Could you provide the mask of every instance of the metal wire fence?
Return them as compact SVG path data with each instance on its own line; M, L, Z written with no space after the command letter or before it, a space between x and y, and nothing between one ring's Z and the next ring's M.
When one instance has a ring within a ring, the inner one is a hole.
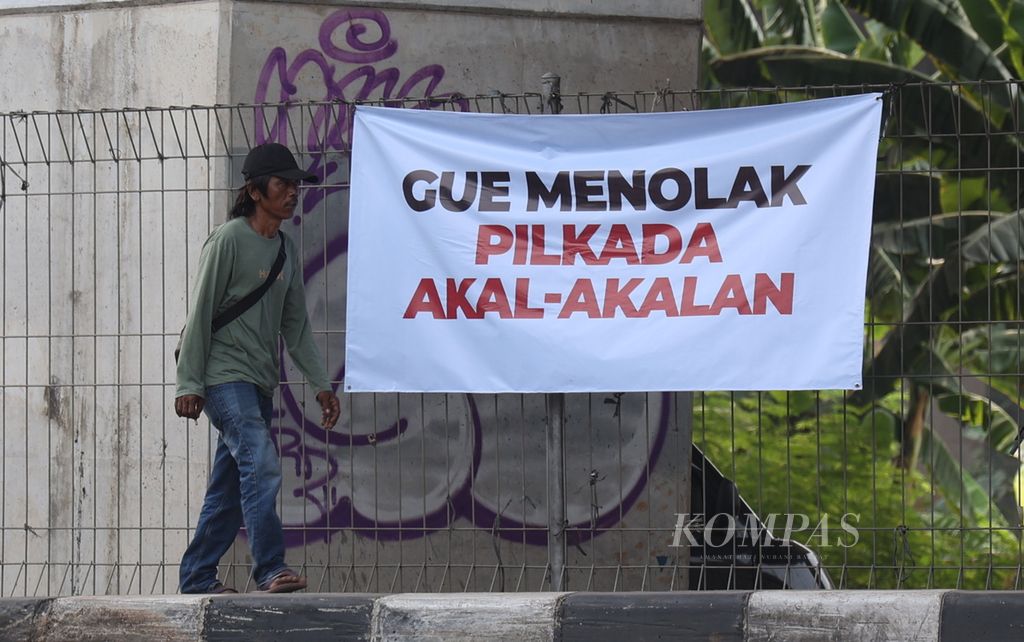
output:
M553 400L537 395L342 394L343 418L333 433L320 430L313 395L285 359L273 425L284 481L279 507L286 530L289 563L309 574L312 589L324 591L419 591L656 590L791 587L1020 587L1022 564L1018 432L1022 419L1020 106L1014 85L923 85L561 95L550 82L541 93L390 100L389 106L503 113L599 113L691 110L772 103L871 90L885 90L888 115L880 151L865 333L865 387L859 392L588 394ZM0 201L2 209L0 460L0 595L171 593L177 588L177 564L195 525L215 444L206 421L190 424L173 416L173 349L187 312L187 295L204 238L224 220L246 151L267 139L285 142L322 183L303 192L299 213L286 229L301 248L311 320L335 384L344 378L348 183L352 104L314 103L0 114ZM247 587L249 561L243 535L223 562L222 577ZM548 427L561 414L560 450L553 451ZM737 525L751 525L756 544L737 536Z

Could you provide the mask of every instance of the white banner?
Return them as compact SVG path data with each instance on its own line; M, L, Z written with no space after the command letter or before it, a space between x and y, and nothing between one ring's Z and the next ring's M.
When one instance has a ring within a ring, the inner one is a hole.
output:
M864 301L876 159L882 104L878 93L772 106L693 112L602 115L491 115L360 107L356 111L351 182L345 389L349 391L495 392L852 389L861 387Z

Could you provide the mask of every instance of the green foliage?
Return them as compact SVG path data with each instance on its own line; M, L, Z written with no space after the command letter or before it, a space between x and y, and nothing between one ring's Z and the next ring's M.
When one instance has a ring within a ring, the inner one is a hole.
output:
M761 27L749 3L738 0L706 0L711 10L706 13L705 20L706 42L717 55L732 53L760 46L764 37Z
M936 65L955 74L957 78L980 79L999 81L1012 80L1013 76L984 40L979 38L959 3L940 0L845 0L849 7L895 31L901 32L917 43L932 56Z
M829 0L821 16L822 36L823 42L827 42L832 50L849 55L853 54L866 39L849 13L843 6L834 0Z
M735 481L744 499L762 518L771 514L808 514L813 526L792 537L814 549L836 582L848 588L926 588L958 586L962 588L1013 588L1013 575L991 575L989 566L1016 566L1022 562L1020 545L981 482L966 474L944 448L936 448L928 433L921 457L934 463L926 474L919 469L906 470L892 465L900 450L897 440L899 398L886 399L892 409L881 406L862 413L844 401L839 392L762 393L702 393L695 402L694 440L721 471ZM859 535L856 541L839 527L844 515ZM814 525L828 524L829 532L823 543L822 530L812 531ZM774 535L782 535L777 524Z
M963 451L935 435L928 424L930 411L945 414L961 427L960 441L1005 459L1016 441L1023 392L1021 311L1024 298L1024 183L1017 168L1024 153L1018 116L1024 111L1016 81L1024 77L1024 0L708 0L705 5L708 37L738 45L706 53L704 75L707 86L800 88L776 91L776 100L787 101L888 86L889 120L880 148L868 279L864 389L853 394L819 393L808 410L806 393L737 395L734 402L707 394L701 418L706 424L709 455L751 500L766 502L757 512L798 512L792 505L837 514L863 512L870 545L818 551L851 572L844 579L852 586L1002 586L999 575L966 567L1020 564L1020 542L1007 527L1020 525L1019 502L1013 495L1013 475L964 462ZM719 440L724 427L740 449L758 456L758 477ZM747 21L738 25L713 14L727 4ZM741 42L729 30L757 31L761 36ZM926 574L900 567L930 568Z

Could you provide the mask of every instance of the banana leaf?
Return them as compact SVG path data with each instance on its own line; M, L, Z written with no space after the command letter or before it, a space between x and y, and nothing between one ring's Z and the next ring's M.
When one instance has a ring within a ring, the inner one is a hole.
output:
M1004 21L993 5L992 0L959 0L958 4L972 27L988 46L994 50L999 48L1004 43Z
M1016 117L1019 97L1017 86L1011 82L1017 79L996 54L975 32L957 0L843 0L846 4L859 12L907 35L921 46L930 56L938 69L949 79L965 81L1001 81L997 84L962 87L962 92L978 104L1000 128L1007 115Z
M962 290L983 290L990 285L990 281L973 282L965 280L967 267L1001 261L1019 261L1021 250L1019 243L1019 229L1024 223L1024 210L1011 214L998 216L995 222L981 226L954 247L941 264L934 267L918 288L906 308L908 312L901 323L891 331L874 357L865 367L865 389L851 393L851 402L864 405L893 391L904 372L906 363L919 363L930 348L932 333L940 329L947 312L956 310L965 300ZM958 335L964 328L957 320L953 329ZM1013 280L1012 269L1006 278Z
M991 521L992 506L999 509L1001 505L995 496L999 487L995 482L983 485L954 458L944 443L931 431L923 431L920 457L930 471L935 483L946 502L960 514L968 526L982 525ZM1009 524L1017 524L1020 520L1017 514L1008 515L1000 511ZM985 486L991 486L991 496Z
M869 257L867 283L867 294L873 315L879 319L901 318L904 302L912 297L913 291L908 279L904 278L904 271L896 260L877 246L871 245Z
M789 46L762 48L719 58L711 63L712 72L722 85L737 87L805 87L808 95L817 97L835 95L837 85L881 88L909 83L900 89L885 131L898 135L905 158L915 154L934 159L934 147L948 150L947 156L956 169L999 167L1015 167L1020 150L1015 136L964 136L964 134L981 134L1000 129L1004 118L991 108L981 111L974 99L948 84L936 83L923 74L891 64L848 57L828 50Z
M996 273L991 269L985 270L980 267L969 269L965 279L965 293L955 311L954 319L966 331L976 326L986 327L994 319L1019 319L1024 318L1022 307L1024 300L1024 275L1019 270L1017 265L1007 265L1009 271Z
M956 419L961 425L975 428L997 452L1006 453L1015 439L1024 416L1024 410L1010 397L988 384L987 377L977 376L962 365L958 368L950 368L950 362L963 362L965 355L959 354L964 344L954 341L941 342L947 345L924 351L911 366L907 375L908 380L924 388L943 413Z
M828 4L821 15L821 25L823 44L830 49L849 55L853 54L861 43L866 39L846 9L836 0L828 0Z
M915 258L919 260L934 260L943 258L949 249L989 222L991 217L988 212L971 211L948 213L901 221L875 224L872 228L872 244L891 254Z
M874 19L891 28L903 32L914 40L926 51L946 67L954 70L956 79L1006 81L1016 80L1014 76L973 28L962 11L950 11L950 5L939 0L844 0L845 4L867 17ZM992 93L993 97L1005 108L1010 108L1014 102L1010 91Z
M805 79L799 74L787 73L787 69L774 67L780 77L774 76L766 65L797 58L804 58L812 60L829 60L838 61L830 69L835 70L837 66L856 60L831 50L792 45L781 45L756 48L722 57L711 62L711 67L718 79L727 86L740 87L749 87L797 86L816 84L813 79ZM864 78L862 73L861 79L852 83L844 78L829 79L826 83L819 83L830 86L840 84L884 84L896 81L889 78L871 79ZM922 76L916 79L928 79ZM905 74L899 78L906 78Z
M1006 373L1014 375L1024 369L1024 331L1019 327L1011 328L1003 327L988 327L987 346L979 350L979 358L990 365L992 374Z
M766 15L765 22L765 43L787 42L808 46L821 46L820 28L818 22L818 8L815 0L761 0L761 5Z
M1009 51L1013 66L1018 78L1024 78L1024 4L1019 0L1009 0L1002 15L1003 23L1003 38Z
M964 390L961 394L951 393L937 395L936 399L942 412L957 419L965 424L980 428L986 435L993 448L1001 452L1007 451L1017 435L1018 427L1008 411L989 397Z
M720 55L726 55L762 46L764 35L750 0L703 0L704 20L706 37Z
M961 254L970 264L1004 262L1018 262L1024 260L1024 209L1013 214L998 216L994 214L989 225L978 229L965 238Z
M1000 52L1000 59L1004 61L1009 60L1017 78L1024 78L1024 3L1020 0L944 0L947 4L952 3L960 10L973 29L977 32L988 46L996 52Z

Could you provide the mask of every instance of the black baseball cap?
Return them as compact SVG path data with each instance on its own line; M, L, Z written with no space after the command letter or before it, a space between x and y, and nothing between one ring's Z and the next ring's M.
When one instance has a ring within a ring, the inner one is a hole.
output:
M285 179L298 180L314 183L319 183L319 178L315 175L299 168L294 156L288 148L281 144L272 142L259 145L251 149L244 161L242 171L243 176L248 180L264 176L274 176Z

